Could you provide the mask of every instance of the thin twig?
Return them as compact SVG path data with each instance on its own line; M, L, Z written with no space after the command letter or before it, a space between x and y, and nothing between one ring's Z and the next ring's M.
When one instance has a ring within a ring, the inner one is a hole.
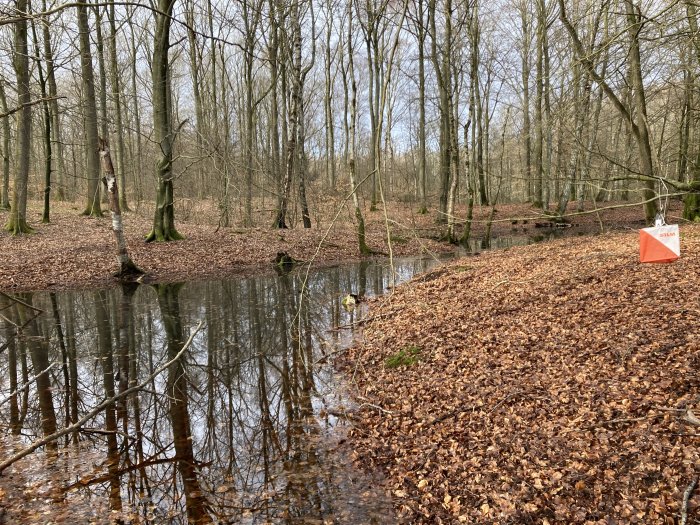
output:
M327 329L326 332L334 332L339 331L345 329L353 329L361 325L373 320L380 319L393 315L393 313L389 314L380 314L363 318L354 322L343 325L339 325L335 327Z
M688 513L688 507L689 501L696 486L697 486L698 480L696 477L689 485L684 492L681 510L681 516L680 525L686 525L687 521Z
M362 403L356 408L360 409L364 407L368 407L376 410L382 413L390 414L394 414L394 412L389 410L383 409L383 408L373 404L369 403Z

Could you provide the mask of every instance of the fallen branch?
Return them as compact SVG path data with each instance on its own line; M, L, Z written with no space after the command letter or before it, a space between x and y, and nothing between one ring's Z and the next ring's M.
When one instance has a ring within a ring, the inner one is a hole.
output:
M9 300L13 302L18 303L22 305L39 313L43 313L43 310L32 305L13 296L6 294L8 293L2 292L0 290L0 296L4 297Z
M632 423L641 421L646 420L653 420L658 418L663 417L663 414L647 414L644 416L633 418L618 418L610 420L602 421L589 426L584 429L589 430L599 427L611 424L617 424Z
M700 419L689 409L687 409L683 416L683 420L695 426L700 426Z
M451 418L457 416L462 413L466 412L470 410L474 411L474 407L464 408L456 409L444 414L429 422L432 425L434 425Z
M148 460L141 463L134 464L122 469L115 473L109 473L91 478L83 478L63 488L62 490L66 492L78 487L84 487L109 481L114 478L143 468L163 464L172 463L178 460L174 457L167 457L164 458Z
M689 501L696 486L697 486L698 480L696 477L689 485L684 492L681 510L681 516L680 525L686 525L687 521L688 513L688 507Z
M41 376L49 371L56 363L52 363L46 369L32 377L26 382L22 386L18 387L12 392L4 399L0 401L0 406L4 405L7 402L14 396L18 394L22 391L26 389L31 383ZM0 351L5 349L3 347Z
M353 329L361 325L371 321L388 317L393 316L393 312L388 314L376 315L367 317L351 323L330 328L325 331L330 332L334 332L339 331L345 329Z
M160 367L147 377L143 382L128 389L104 401L91 410L79 420L75 423L61 430L47 436L34 442L27 447L14 454L0 463L0 476L5 469L17 461L30 454L39 448L65 435L80 429L81 426L100 412L114 403L118 400L138 391L151 382L154 378L165 370L179 359L190 345L197 334L205 322L201 320L176 356Z
M363 408L364 407L368 407L376 410L380 412L380 413L389 414L394 414L394 412L383 408L374 404L368 403L361 403L357 408L358 410Z

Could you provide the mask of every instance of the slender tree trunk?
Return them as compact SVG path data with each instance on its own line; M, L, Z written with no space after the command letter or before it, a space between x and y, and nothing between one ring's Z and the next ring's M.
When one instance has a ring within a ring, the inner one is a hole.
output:
M106 183L112 220L112 229L115 236L117 247L117 261L119 265L119 269L116 275L121 278L129 278L143 274L143 271L136 266L129 255L124 235L122 219L119 198L118 186L110 153L109 146L106 140L100 140L100 156L102 168L105 176Z
M131 23L132 14L130 11L129 16L131 55L131 73L130 77L131 85L131 94L133 98L133 106L134 132L136 143L136 154L131 164L134 187L136 192L137 208L143 197L142 185L139 179L141 175L143 154L141 120L140 113L139 94L137 86L137 65L138 61L137 50L134 27Z
M356 165L357 146L356 141L357 111L357 87L354 66L353 30L352 17L352 8L349 6L348 11L349 16L348 23L347 42L348 64L348 73L351 90L350 91L350 110L349 133L350 145L348 166L349 170L350 185L355 213L354 213L357 225L359 252L363 255L369 255L371 251L366 243L365 225L359 198L358 194L359 186L357 182Z
M270 92L270 119L271 169L273 180L275 184L277 205L278 210L282 208L283 185L283 179L281 171L280 132L280 118L278 86L280 73L278 60L279 52L279 24L276 6L278 0L269 0L269 14L271 22L271 33L268 49L271 87Z
M418 95L419 109L419 127L418 131L419 153L418 166L419 214L427 214L427 169L426 146L426 95L425 48L425 44L427 33L424 23L425 10L424 0L417 1L417 11L416 15L418 19L416 24L418 43L418 75L419 91Z
M47 19L43 19L42 24L44 50L44 54L46 65L46 76L49 100L48 102L51 114L52 152L52 157L56 160L53 164L52 168L56 176L54 178L54 186L57 188L56 197L59 201L65 201L65 182L64 178L65 170L65 162L63 156L63 142L60 130L60 117L58 99L58 93L55 75L55 69L49 24ZM47 11L47 5L46 0L42 0L43 11Z
M0 209L10 210L9 190L10 172L10 159L11 155L10 148L11 141L10 132L10 121L9 117L1 118L2 122L2 151L0 155L2 159L2 196L0 200ZM0 78L0 111L7 114L8 110L4 82Z
M194 2L188 0L185 14L187 25L189 66L192 80L192 91L195 109L195 127L197 160L196 171L197 189L199 198L203 198L204 180L204 171L203 167L204 155L203 139L204 135L204 124L203 105L200 84L202 81L201 69L202 55L197 43L197 36L195 33Z
M544 86L544 51L545 34L547 31L547 23L545 9L544 0L537 0L536 5L537 17L536 40L536 79L535 124L534 163L534 171L533 206L543 208L543 164L544 142L543 106Z
M122 85L117 55L117 33L115 17L115 8L114 4L110 4L108 8L108 15L110 30L110 36L108 42L109 46L110 68L110 81L111 85L113 109L115 120L116 169L119 192L119 204L121 211L129 211L128 201L126 194L125 157L124 131L123 120L122 97ZM107 140L107 134L103 137Z
M481 35L478 6L478 2L474 2L469 18L471 44L470 59L471 63L470 74L471 88L474 122L472 133L476 138L472 146L472 152L474 156L474 169L476 173L476 178L478 182L479 202L482 206L488 206L489 200L487 189L484 151L484 147L487 142L484 130L484 105L481 93L479 69L479 59ZM455 137L459 133L455 131Z
M17 120L16 147L16 164L14 182L13 202L8 222L4 228L14 235L18 235L33 232L32 228L28 225L26 215L28 180L30 163L31 141L31 126L32 122L30 100L31 102L30 87L31 78L29 69L28 38L28 27L26 19L21 19L14 24L14 45L13 62L17 83L17 103L21 108ZM16 7L19 12L27 12L28 4L27 0L17 0Z
M86 4L76 5L78 25L82 84L82 103L84 115L85 129L84 133L86 144L85 154L86 158L86 171L84 175L88 182L86 206L82 215L95 216L102 216L100 198L98 145L98 118L96 102L95 85L88 18L88 8Z
M545 129L545 145L543 173L543 198L542 207L545 211L549 209L551 187L552 169L553 131L553 124L550 93L551 93L551 73L549 49L549 42L548 31L545 29L543 36L542 50L543 56L543 94L544 114L543 125ZM545 24L547 20L547 16L545 12Z
M686 12L689 28L690 26L692 37L691 43L695 52L696 64L700 62L700 35L698 34L699 28L697 18L697 6L689 0L685 0ZM690 192L684 198L684 203L683 218L689 220L696 221L700 221L700 192ZM696 183L700 181L700 148L697 152L695 160L691 165L691 170L690 177L691 181ZM689 128L689 122L692 117L688 113L686 126L685 143L683 147L686 152L683 157L687 156ZM689 68L687 84L689 92L691 92L690 84L694 85L697 80L696 76L691 74L692 68ZM696 136L700 136L700 128L697 117L695 120L694 133ZM679 180L682 174L679 166ZM689 93L688 98L692 95Z
M244 8L246 29L244 60L245 96L245 183L246 187L245 208L245 226L253 227L252 207L254 166L253 149L255 130L254 121L254 83L255 37L254 33L257 27L257 13L250 13L250 7Z
M294 3L292 7L291 20L292 25L291 32L292 43L291 62L292 72L291 105L289 116L289 134L287 142L286 165L281 205L276 222L277 228L287 228L287 212L296 162L299 134L299 123L302 99L302 75L301 71L302 39L298 4Z
M51 127L52 121L49 107L46 77L44 71L39 50L39 42L35 22L32 22L32 31L35 44L35 56L37 64L38 75L41 94L43 100L41 104L44 129L44 155L45 159L44 174L44 182L42 223L46 224L50 222L50 208L51 178L53 161L52 148L52 134ZM53 67L52 62L47 62L47 66Z
M325 61L324 65L325 81L324 104L326 131L325 139L326 141L326 174L328 184L331 190L335 190L336 185L335 136L335 130L333 110L333 84L334 76L332 73L331 38L333 15L333 11L329 4L328 8L325 47Z
M527 10L523 8L520 14L523 39L521 59L523 108L523 141L522 145L523 153L523 180L526 187L527 200L533 203L532 172L532 147L530 109L530 90L529 86L530 78L530 45L531 41L529 16Z
M50 374L48 370L50 365L49 358L49 347L48 340L40 332L34 312L30 313L24 305L18 303L19 318L26 336L26 342L30 351L30 356L35 377L41 422L42 434L46 436L53 434L57 428L56 414L54 408ZM53 441L46 445L48 451L56 453L57 443ZM27 294L22 297L25 303L31 306L32 302L31 295Z
M625 4L628 23L628 32L630 39L630 52L629 56L635 107L636 111L638 132L636 136L640 155L640 166L643 175L649 178L644 184L643 194L645 201L644 207L647 223L653 223L657 212L658 208L653 178L655 174L653 162L653 154L649 134L646 101L641 63L639 37L639 33L642 28L642 17L638 7L630 0L625 0Z

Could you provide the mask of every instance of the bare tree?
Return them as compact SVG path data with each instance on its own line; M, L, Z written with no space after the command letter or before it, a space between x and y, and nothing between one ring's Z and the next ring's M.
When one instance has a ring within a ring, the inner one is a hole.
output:
M13 62L17 83L17 101L20 109L17 121L16 144L16 168L14 180L14 191L11 212L5 228L14 235L30 233L34 230L28 225L26 216L27 202L27 191L30 162L32 117L31 112L30 77L28 43L28 26L26 18L21 17L14 25L14 39ZM16 9L21 13L26 13L28 9L28 0L17 0Z
M613 89L599 72L591 58L586 53L578 33L567 17L563 0L558 0L560 18L571 38L577 57L590 76L601 88L606 96L622 117L630 123L630 128L637 144L641 176L644 186L643 196L646 220L652 223L658 210L658 206L654 190L655 174L654 169L653 154L650 141L644 84L641 66L640 45L639 33L642 27L642 12L631 0L624 0L625 16L627 23L627 29L629 57L628 71L631 82L633 97L632 107L625 104L617 95Z
M124 235L117 180L115 174L108 143L105 139L101 139L99 152L102 168L105 178L108 195L108 200L112 218L112 227L115 237L117 245L117 260L120 267L116 275L122 279L127 278L132 278L143 274L143 271L136 266L129 255Z
M154 14L155 20L154 44L151 67L152 71L153 90L152 94L153 110L154 139L160 151L156 166L157 189L153 228L146 238L147 242L180 240L184 237L176 230L174 214L173 157L173 145L175 137L172 120L172 100L169 53L170 47L170 28L175 0L158 0L158 11Z
M100 198L99 173L100 169L98 154L98 120L93 63L92 58L88 12L88 3L76 5L79 36L82 89L82 105L84 116L85 157L86 155L85 177L88 183L86 206L82 214L92 216L102 216Z
M10 121L7 116L2 119L2 151L1 155L2 159L2 195L0 201L0 208L10 210L9 193L10 169L10 143L11 139L10 134ZM7 114L8 110L5 89L5 82L0 78L0 110L3 114Z

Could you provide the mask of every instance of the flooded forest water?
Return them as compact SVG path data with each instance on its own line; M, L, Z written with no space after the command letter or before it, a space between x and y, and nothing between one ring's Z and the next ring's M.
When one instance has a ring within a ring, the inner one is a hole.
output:
M353 341L353 327L365 310L342 307L344 295L374 296L438 263L433 257L397 259L392 270L387 260L374 260L313 269L300 266L290 272L217 281L125 286L108 290L0 295L0 447L0 523L91 523L176 524L197 523L386 523L392 514L392 504L378 481L354 470L343 436L351 422L345 417L353 408L348 389L333 367L333 358ZM542 238L512 236L472 242L460 255L546 240Z
M6 523L90 523L382 523L391 512L391 504L376 483L352 469L348 453L343 450L344 411L351 403L332 365L333 354L351 342L352 330L332 330L356 321L362 309L346 311L340 303L347 292L370 296L384 293L392 279L388 261L373 261L312 270L307 277L304 266L286 274L213 281L60 293L39 293L0 297L0 365L1 369L0 416L6 434L0 446L2 507L0 519ZM396 261L395 280L402 281L436 263L427 257ZM64 434L9 466L4 462L37 440L57 432ZM116 396L122 396L101 410L99 404Z

